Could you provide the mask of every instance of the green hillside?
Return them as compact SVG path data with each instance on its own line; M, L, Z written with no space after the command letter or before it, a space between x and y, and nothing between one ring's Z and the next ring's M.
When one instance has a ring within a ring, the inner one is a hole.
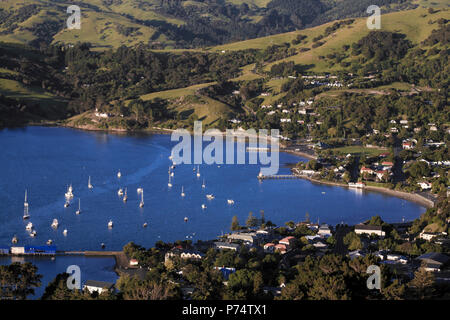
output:
M85 0L81 1L53 0L29 0L25 1L3 0L0 3L0 41L30 44L37 47L43 44L89 42L98 50L109 48L116 48L122 45L131 46L141 43L156 49L197 48L287 32L305 28L342 18L364 16L368 4L379 4L385 12L410 8L417 5L403 0L344 0L340 1L318 0L287 1L279 0L202 0L196 1L174 0L170 1L150 0ZM81 30L68 30L65 25L68 15L66 11L69 5L79 5L82 14Z

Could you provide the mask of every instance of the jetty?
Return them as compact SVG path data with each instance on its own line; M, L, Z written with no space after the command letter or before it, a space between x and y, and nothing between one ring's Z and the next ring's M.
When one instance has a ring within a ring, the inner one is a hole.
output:
M298 179L301 178L295 175L288 175L290 174L284 175L261 175L261 174L257 176L259 180L277 179Z

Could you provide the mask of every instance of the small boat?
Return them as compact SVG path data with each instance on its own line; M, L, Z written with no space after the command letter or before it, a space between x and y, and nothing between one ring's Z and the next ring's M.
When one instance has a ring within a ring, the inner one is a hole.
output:
M101 248L104 249L105 248L105 244L103 243L101 243Z
M120 179L122 175L120 169L119 170L117 174L117 177Z
M141 200L139 206L141 208L145 207L144 206L143 191L141 194Z
M53 242L54 241L50 239L48 240L47 241L47 245L51 245Z
M66 230L68 229L64 229L63 234L65 236L67 236L68 231Z
M185 195L184 190L184 186L182 186L181 198L182 197L186 196Z
M82 210L81 212L81 199L79 199L79 207L77 211L76 212L77 215L81 214Z
M144 224L143 224L144 229L145 228L149 225L145 222Z
M143 188L139 187L141 188L137 188L137 193L139 194L143 192Z
M93 185L91 183L91 178L89 175L88 183L88 187L89 189L93 189Z
M206 197L208 200L211 200L215 198L214 195L210 194L207 194Z
M326 194L326 192L322 192L322 194Z
M200 173L199 166L197 168L197 172L196 176L199 177L200 177Z
M56 229L57 228L58 228L59 223L57 219L53 219L51 226L51 227Z
M170 176L169 174L169 179L168 186L169 188L172 187L171 178L170 180Z
M117 193L119 197L120 196L123 196L124 193L122 188L120 188Z
M206 209L206 205L204 204L202 204L201 207L202 209Z
M37 234L37 233L34 229L30 234L31 237L35 237Z
M64 205L64 208L66 208L70 206L70 204L67 200Z
M108 228L112 228L113 226L113 222L111 219L108 223Z
M230 199L229 200L228 198L227 203L231 205L234 204L234 200Z
M17 236L14 236L11 241L14 245L15 244L18 243L18 239Z
M30 221L26 226L26 230L31 231L33 229L33 225Z
M30 215L29 214L29 204L27 200L27 189L25 192L24 209L24 213L23 218L24 220L29 219Z
M203 188L205 188L206 187L205 180L203 180L202 187Z
M173 156L171 154L168 158L170 159L168 160L172 160L173 158Z
M187 216L186 218L185 216L184 221L187 222L188 220Z
M123 202L127 202L128 199L127 194L127 188L125 188L125 193L123 198Z
M174 176L174 172L171 172L170 175L172 178Z
M74 197L73 192L73 188L71 184L68 188L67 192L65 194L66 199L72 199Z

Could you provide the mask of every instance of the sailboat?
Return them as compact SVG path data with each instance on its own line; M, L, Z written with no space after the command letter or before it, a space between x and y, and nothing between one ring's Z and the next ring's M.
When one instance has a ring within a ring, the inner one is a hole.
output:
M30 221L26 226L26 230L31 231L33 229L33 225Z
M181 195L183 198L185 195L184 190L184 186L182 186L182 190Z
M210 194L209 194L205 196L208 198L206 199L210 200L214 199L214 195Z
M30 215L29 214L29 205L27 201L27 189L25 192L24 209L24 213L23 218L24 220L29 219Z
M169 174L169 179L168 186L169 188L172 187L171 178Z
M53 242L54 241L50 239L47 241L47 245L51 245Z
M141 194L141 200L139 206L141 208L145 207L144 206L143 191Z
M76 212L77 216L78 215L82 212L81 209L81 199L79 199L79 207L77 211Z
M206 187L205 180L206 179L203 179L202 188L205 188Z
M64 205L64 208L66 208L70 206L70 205L69 201L66 201Z
M120 168L117 174L117 177L120 179L122 175L121 174Z
M185 217L184 220L186 223L188 221L188 217Z
M111 219L108 223L108 228L112 228L113 226L113 222Z
M143 225L143 226L145 229L148 225L146 221Z
M143 193L143 188L139 187L138 189L137 187L137 192L139 195L142 191Z
M30 234L31 237L35 237L37 234L37 233L34 229Z
M59 223L57 219L53 219L51 226L52 228L56 229L58 227Z
M12 243L15 244L18 242L18 239L16 235L14 235L14 237L12 239Z
M197 168L197 172L196 176L199 177L200 177L200 173L199 166Z
M68 229L64 229L63 234L65 236L67 236L68 231L66 230Z
M229 200L228 198L227 203L231 205L234 204L234 200L230 199Z
M206 209L206 205L204 204L202 204L201 207L202 209Z
M119 195L117 196L122 196L124 193L122 188L120 188L117 193Z
M68 188L67 192L65 194L66 199L72 199L73 197L73 188L71 184Z
M123 202L127 202L128 199L127 194L127 188L125 188L125 193L123 198Z
M93 185L91 183L91 178L89 175L88 183L88 187L89 189L93 189Z

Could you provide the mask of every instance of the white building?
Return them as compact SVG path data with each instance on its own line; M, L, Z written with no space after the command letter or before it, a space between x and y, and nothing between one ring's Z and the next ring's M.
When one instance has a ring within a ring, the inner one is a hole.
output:
M87 280L84 286L83 285L83 290L87 290L92 294L93 292L97 292L101 294L106 291L112 291L114 287L114 284L112 283L100 281L91 280Z
M355 226L355 233L358 234L366 234L370 235L373 234L383 237L385 236L385 232L383 231L381 226L377 226L365 225L360 224Z

